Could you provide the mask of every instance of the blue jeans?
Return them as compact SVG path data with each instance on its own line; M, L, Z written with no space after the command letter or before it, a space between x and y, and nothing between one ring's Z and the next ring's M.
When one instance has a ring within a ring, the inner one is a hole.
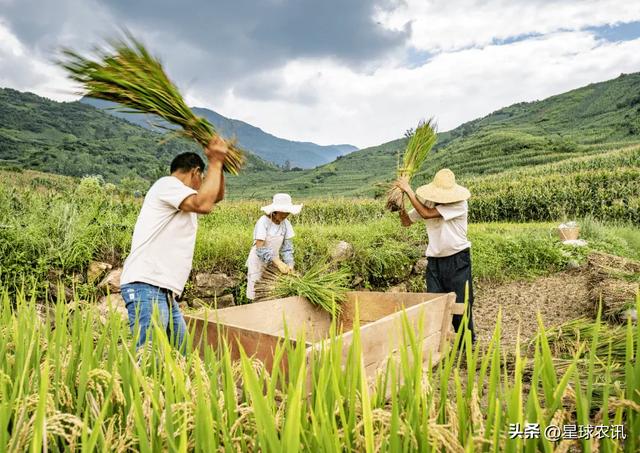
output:
M178 304L172 293L162 288L145 283L135 282L121 286L121 295L125 302L128 313L130 330L134 336L139 332L136 344L137 349L143 345L151 334L151 321L154 307L157 307L161 324L173 345L182 351L187 329L185 321ZM137 320L138 322L138 332L134 331Z

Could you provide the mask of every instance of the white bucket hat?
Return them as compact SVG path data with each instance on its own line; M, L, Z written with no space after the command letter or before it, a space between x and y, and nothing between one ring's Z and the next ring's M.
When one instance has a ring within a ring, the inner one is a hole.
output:
M271 204L261 208L262 211L269 215L274 212L284 212L296 215L301 211L303 204L296 205L292 204L292 200L290 195L285 193L278 193L273 196L273 199Z
M457 202L467 200L471 195L468 189L455 183L455 174L449 169L443 169L437 172L432 182L426 185L421 186L416 189L416 194L421 201L431 201L437 203L444 204Z

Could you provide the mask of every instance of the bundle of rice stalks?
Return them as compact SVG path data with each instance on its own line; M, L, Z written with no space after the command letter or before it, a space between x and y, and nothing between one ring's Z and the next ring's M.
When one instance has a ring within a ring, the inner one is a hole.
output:
M171 132L190 138L205 147L217 133L211 123L206 119L195 115L186 104L177 88L167 76L159 60L150 54L143 44L127 33L125 39L111 40L108 48L96 49L97 59L93 60L68 49L62 50L64 57L57 63L67 70L69 78L81 84L82 90L80 94L113 102L130 109L128 112L145 113L157 115L170 123L180 126L181 130ZM229 149L224 165L224 171L237 175L244 162L243 153L230 142ZM157 126L162 128L171 129L162 125Z
M592 288L588 295L595 307L601 300L603 307L603 318L613 321L626 321L625 314L627 310L634 307L637 294L640 290L640 283L612 278L603 279L597 287Z
M588 388L590 380L593 386L592 405L599 408L602 404L602 399L608 386L610 395L614 392L612 387L624 386L625 376L624 372L627 361L627 329L623 326L615 326L602 323L598 325L596 321L590 319L580 318L549 329L544 334L540 333L530 342L529 346L532 350L535 342L544 336L549 344L553 358L553 368L558 375L565 373L576 357L577 378L583 388ZM533 372L533 362L527 365L526 375L531 376ZM597 342L593 351L594 338L597 331Z
M631 259L602 252L594 251L588 255L588 264L590 267L609 268L618 269L627 272L640 272L640 262Z
M326 266L315 265L303 275L295 273L285 274L280 273L275 266L269 265L263 273L262 278L255 285L256 301L293 296L300 296L305 298L310 302L335 316L339 315L341 310L341 304L346 298L346 293L349 289L350 275L346 270L342 269L331 272Z
M409 183L425 162L427 156L435 143L437 138L435 122L433 118L426 121L420 121L414 133L410 138L404 153L402 165L398 170L397 175L398 179L403 179ZM404 207L403 202L403 192L394 185L390 189L387 194L387 202L386 206L390 211L395 212L400 210Z
M545 333L548 342L554 356L570 359L581 350L581 358L587 358L593 342L594 334L598 327L598 342L595 354L602 359L607 358L610 343L612 359L616 361L624 362L626 351L626 327L603 324L597 326L596 321L584 318L579 318L548 329ZM530 341L530 346L535 345L536 337ZM539 332L537 336L542 336Z
M602 302L603 317L610 320L622 320L625 310L635 305L636 297L640 289L640 263L632 260L603 253L593 253L588 258L588 288L590 300L595 310Z

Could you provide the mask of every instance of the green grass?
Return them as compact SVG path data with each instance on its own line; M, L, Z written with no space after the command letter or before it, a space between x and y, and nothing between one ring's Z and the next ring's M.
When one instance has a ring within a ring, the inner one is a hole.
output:
M585 218L581 223L581 230L583 234L590 239L593 245L603 251L633 259L640 260L640 229L636 226L625 224L609 224L590 218Z
M128 252L132 233L141 202L96 179L86 178L79 183L69 178L58 178L26 171L22 173L5 172L0 189L0 279L6 285L19 288L23 283L40 285L41 292L61 278L67 286L75 285L79 293L89 297L95 290L94 286L82 283L82 276L91 260L101 260L120 266ZM296 268L304 272L315 264L329 261L332 250L340 240L353 244L353 255L340 264L365 288L384 290L405 281L415 292L423 289L423 277L412 272L415 263L423 256L427 243L425 228L421 224L402 229L396 215L385 212L382 200L317 199L307 200L301 214L292 218L296 233ZM570 261L581 261L588 250L594 249L634 258L640 257L640 242L637 228L625 223L603 221L588 217L584 219L582 236L590 242L585 250L561 246L554 229L562 217L553 222L519 223L470 223L469 236L472 243L473 270L476 278L502 280L534 277L562 270ZM211 214L200 218L194 261L194 271L224 272L244 281L246 256L251 246L253 226L261 214L259 207L268 201L223 202ZM242 283L233 292L242 301ZM480 202L471 205L472 220Z

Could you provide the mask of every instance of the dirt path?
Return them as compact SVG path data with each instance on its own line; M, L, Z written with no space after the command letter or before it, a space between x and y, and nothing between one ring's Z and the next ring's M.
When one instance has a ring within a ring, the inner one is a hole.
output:
M529 281L518 281L505 284L481 283L477 285L474 307L474 321L479 342L486 343L491 339L500 307L502 311L502 345L515 344L519 328L522 341L531 338L538 332L537 311L541 314L545 327L555 326L569 320L585 316L592 316L592 310L588 301L586 273L573 271L559 273L554 275Z

